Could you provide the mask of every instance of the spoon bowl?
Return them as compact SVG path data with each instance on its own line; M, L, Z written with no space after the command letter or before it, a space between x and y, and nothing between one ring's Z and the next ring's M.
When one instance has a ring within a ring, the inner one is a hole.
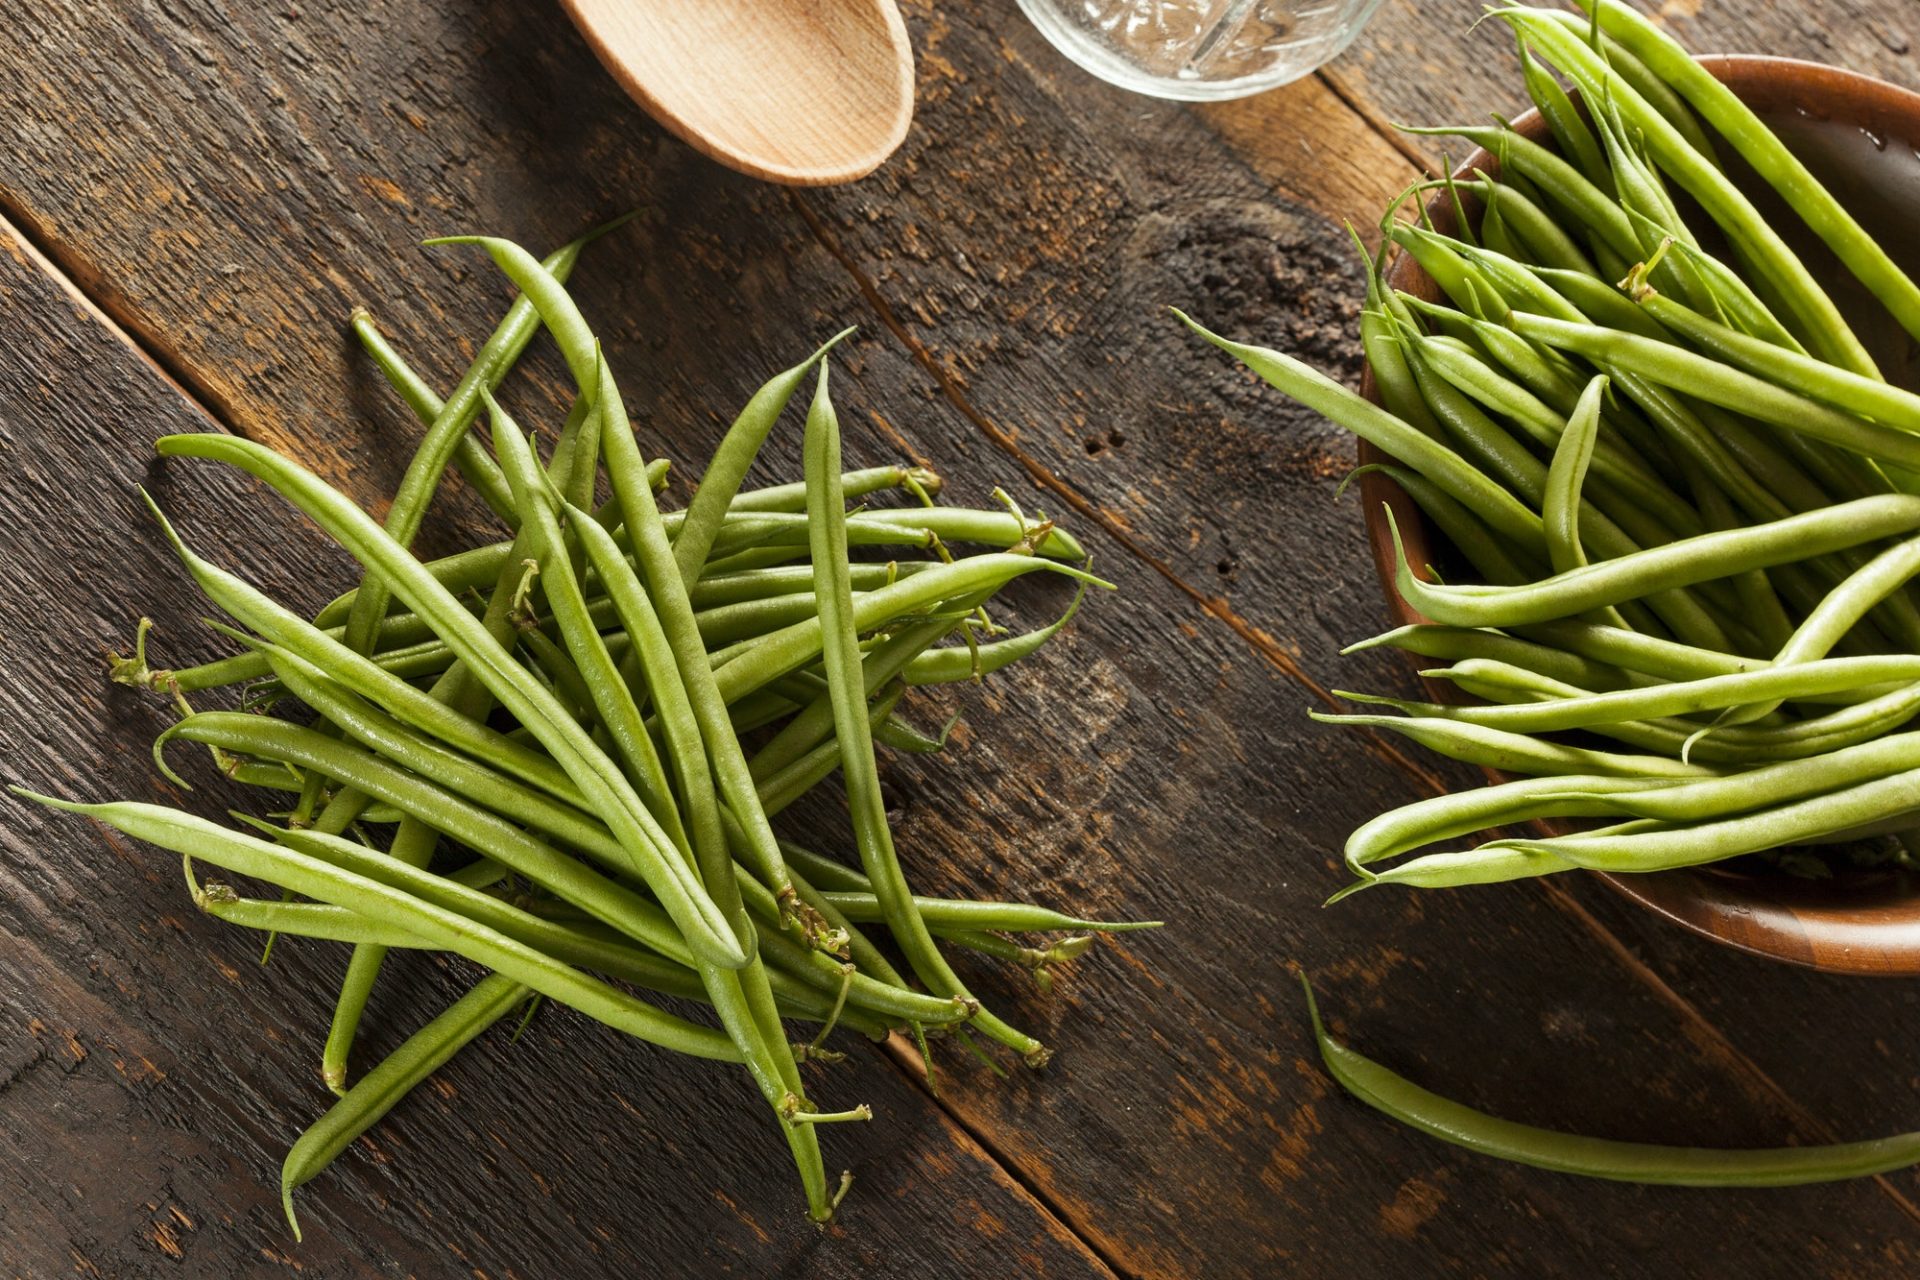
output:
M852 181L875 170L903 140L913 111L913 58L904 23L892 0L565 0L562 4L593 50L623 89L669 131L718 162L754 177L787 185L818 186Z
M1599 878L1628 898L1699 934L1748 952L1830 972L1883 975L1920 975L1920 876L1901 871L1839 868L1831 880L1813 880L1737 863L1642 875L1603 875ZM1920 266L1909 229L1920 203L1920 94L1840 69L1779 58L1727 56L1700 60L1754 109L1912 273ZM1728 169L1789 239L1859 331L1884 349L1873 353L1892 379L1914 386L1915 350L1904 334L1856 285L1822 245L1800 229L1794 216L1732 164ZM1451 550L1404 490L1376 471L1359 479L1371 548L1394 618L1399 624L1425 621L1394 586L1395 554L1382 508L1391 508L1411 562L1446 564ZM1435 302L1445 301L1437 286L1408 255L1401 255L1389 271L1389 285ZM1453 203L1441 192L1427 207L1436 228L1451 234L1457 225ZM1477 150L1456 171L1464 179L1478 169L1497 175L1498 160ZM1513 121L1518 132L1545 141L1547 128L1535 112ZM1428 682L1436 700L1458 700L1461 695L1449 682ZM1359 450L1362 464L1390 460L1364 441ZM1468 195L1462 203L1470 219L1477 215L1477 203ZM1362 391L1378 404L1370 370ZM1558 834L1572 828L1545 821L1538 825Z

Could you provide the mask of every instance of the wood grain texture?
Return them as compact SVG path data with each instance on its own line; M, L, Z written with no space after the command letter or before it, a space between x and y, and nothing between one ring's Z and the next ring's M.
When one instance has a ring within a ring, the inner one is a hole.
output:
M1334 1093L1315 1067L1286 966L1306 964L1355 1045L1439 1088L1510 1115L1618 1136L1760 1144L1908 1128L1919 1031L1903 988L1820 984L1659 931L1582 885L1368 899L1321 912L1346 830L1377 809L1464 774L1304 722L1327 686L1411 683L1394 662L1332 656L1384 620L1355 508L1330 502L1351 445L1179 335L1164 304L1356 377L1359 281L1337 222L1405 184L1412 164L1321 81L1206 113L1133 99L1072 71L1000 4L910 5L921 114L895 162L855 188L793 197L723 173L663 135L619 94L556 9L447 3L276 8L66 6L53 23L0 11L16 145L0 162L0 206L224 423L306 458L375 507L397 478L412 431L349 349L343 317L362 301L444 386L506 297L482 261L411 242L445 230L495 230L543 247L635 202L654 216L594 251L577 278L649 443L692 468L754 384L845 321L862 321L836 385L853 459L923 458L976 501L998 480L1072 522L1124 595L1095 601L1066 641L984 689L950 694L969 711L950 758L887 763L909 870L919 882L1170 919L1169 931L1098 948L1050 999L1001 985L1004 1003L1061 1052L1054 1069L1003 1083L946 1058L937 1107L877 1054L850 1075L887 1120L829 1143L863 1177L843 1226L823 1239L803 1229L785 1170L727 1075L648 1062L559 1017L514 1048L489 1044L308 1192L309 1244L290 1252L261 1178L318 1095L309 1073L337 956L298 948L256 974L248 944L191 917L171 868L73 825L9 822L4 865L10 985L36 993L7 1028L0 1127L26 1273L142 1274L172 1265L159 1234L193 1250L198 1275L300 1267L313 1274L561 1274L651 1263L665 1275L874 1273L1177 1276L1907 1275L1914 1265L1913 1178L1744 1196L1593 1185L1476 1160L1404 1132ZM145 711L73 673L142 608L159 610L168 658L191 646L193 604L137 519L125 486L147 470L136 444L191 411L130 348L23 265L0 364L10 453L69 460L0 481L6 507L62 532L37 545L27 581L88 586L81 604L8 601L7 771L57 785L149 794ZM227 558L274 582L345 576L311 532L268 511L229 527ZM239 486L167 470L168 499L211 535ZM416 996L381 1005L386 1044L456 988L425 963ZM558 366L543 359L513 391L523 421L552 420ZM1293 168L1288 148L1308 145L1352 160L1323 188ZM791 831L833 846L839 823L825 795L792 815ZM106 499L75 514L54 493L79 475ZM131 1052L167 1073L158 1085L118 1082ZM1038 616L1057 596L1024 591L1010 609ZM794 429L770 453L789 474L799 457ZM1420 14L1383 10L1387 38Z

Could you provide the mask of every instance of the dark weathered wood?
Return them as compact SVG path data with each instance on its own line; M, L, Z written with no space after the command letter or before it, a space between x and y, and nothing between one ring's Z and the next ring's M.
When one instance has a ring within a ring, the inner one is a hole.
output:
M920 121L895 165L850 190L791 198L718 172L659 135L607 84L557 12L539 6L325 5L289 10L64 6L58 23L15 15L0 97L17 139L0 167L0 203L229 424L308 458L372 504L392 486L412 432L349 350L340 321L365 301L443 382L505 297L482 261L411 240L476 226L544 245L636 200L658 216L594 252L580 285L650 440L692 467L753 382L847 319L868 325L845 352L850 454L924 456L978 500L996 479L1073 521L1125 595L1093 602L1069 641L979 692L950 758L889 764L916 879L1172 920L1169 931L1099 948L1049 1001L1008 988L1006 1003L1062 1051L1053 1070L1003 1083L944 1055L941 1106L981 1141L971 1146L886 1070L857 1071L888 1122L832 1139L864 1176L843 1227L817 1244L798 1223L783 1163L724 1074L666 1070L556 1018L516 1050L490 1046L450 1079L468 1104L443 1141L431 1094L374 1137L392 1163L361 1161L310 1191L305 1268L345 1273L356 1254L432 1275L454 1264L539 1276L674 1258L751 1273L848 1274L869 1263L939 1275L1089 1269L1093 1250L1126 1275L1904 1273L1913 1179L1747 1196L1596 1186L1475 1160L1406 1133L1334 1094L1313 1065L1287 963L1306 964L1355 1043L1441 1087L1519 1117L1627 1136L1759 1143L1900 1125L1892 1090L1843 1091L1811 989L1912 1057L1893 988L1830 990L1663 935L1660 975L1632 954L1650 927L1579 886L1359 900L1320 912L1351 823L1453 773L1303 722L1317 686L1404 681L1395 664L1333 655L1383 619L1354 509L1329 501L1351 446L1186 340L1159 309L1176 302L1235 334L1290 346L1351 377L1357 279L1333 213L1362 214L1412 174L1402 156L1318 82L1205 113L1144 102L1087 81L998 4L909 5L922 72ZM172 1201L201 1225L196 1265L214 1274L289 1249L255 1176L293 1130L336 959L302 948L256 978L245 944L191 919L170 867L35 818L9 836L9 928L48 959L22 972L62 1001L21 1054L35 1106L4 1097L8 1179L32 1190L35 1271L81 1251L104 1273L136 1271L165 1257L146 1225ZM158 558L122 487L145 466L122 438L22 393L10 439L68 438L114 486L111 507L44 562L91 554L100 613L55 632L0 618L30 673L63 669L142 607L169 608L164 644L186 648L193 605ZM74 734L57 702L20 692L4 732L21 775L152 788L137 744L151 725L132 701L98 700ZM64 1025L112 1030L168 1072L159 1105L53 1071ZM326 555L312 534L275 520L270 545L230 548L266 576ZM19 356L21 385L127 363L104 349ZM1288 166L1304 144L1347 159L1325 187ZM548 1104L540 1071L592 1070L562 1106ZM825 799L794 815L794 832L835 844ZM153 1152L198 1132L188 1160L123 1158L114 1143ZM181 982L211 951L246 980ZM116 539L135 549L133 584L108 583ZM172 411L121 395L110 424ZM530 421L552 410L541 383L515 389ZM76 1193L28 1177L77 1160ZM197 470L175 499L220 490ZM429 1009L390 1009L389 1037ZM771 450L791 470L797 431Z

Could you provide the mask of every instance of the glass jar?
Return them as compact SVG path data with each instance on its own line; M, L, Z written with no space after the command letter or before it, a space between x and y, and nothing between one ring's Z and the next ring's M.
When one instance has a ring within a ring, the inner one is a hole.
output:
M1197 101L1246 96L1298 79L1335 57L1351 42L1382 0L1018 0L1030 20L1069 59L1104 80L1141 93L1171 99Z

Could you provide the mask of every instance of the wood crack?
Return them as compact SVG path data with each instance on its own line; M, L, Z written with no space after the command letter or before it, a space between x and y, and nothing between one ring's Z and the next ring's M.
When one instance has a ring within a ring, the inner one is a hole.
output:
M207 420L208 429L245 436L234 424L231 410L161 343L148 339L137 314L121 314L95 272L60 251L58 238L0 187L0 236L10 240L29 261L68 295L79 310L122 343Z
M927 1069L917 1047L905 1036L895 1031L878 1048L879 1055L913 1082L950 1122L974 1144L982 1157L994 1165L1102 1267L1117 1280L1147 1280L1139 1273L1125 1266L1094 1238L1094 1232L1028 1175L1018 1158L1005 1151L990 1133L973 1124L939 1092L927 1086Z

